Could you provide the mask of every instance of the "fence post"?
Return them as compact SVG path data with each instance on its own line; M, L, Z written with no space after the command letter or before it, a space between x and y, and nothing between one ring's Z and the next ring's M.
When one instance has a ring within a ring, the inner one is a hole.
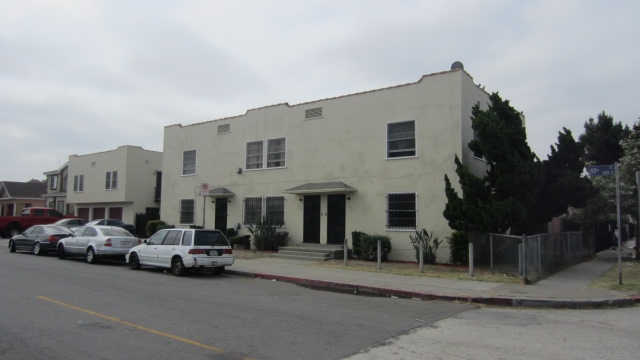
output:
M541 247L542 235L538 235L537 249L538 263L538 272L539 276L543 273L542 266L542 254Z
M490 233L490 267L492 274L494 270L493 253L493 235L494 234Z
M469 242L468 247L469 245L469 251L468 249L469 255L469 277L473 277L474 275L474 265L473 246L473 242Z
M527 258L526 253L527 255L526 240L526 236L522 234L522 266L523 280L526 285L527 281Z
M344 245L343 262L343 266L347 266L348 247L348 241L346 237L344 240Z
M377 244L377 270L381 270L381 241L382 240L378 239Z
M424 271L424 261L423 257L424 251L424 239L420 239L419 244L419 269L420 273L423 273Z

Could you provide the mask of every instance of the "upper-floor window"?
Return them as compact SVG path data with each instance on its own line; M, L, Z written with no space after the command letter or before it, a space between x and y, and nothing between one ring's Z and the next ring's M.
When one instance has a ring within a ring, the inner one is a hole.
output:
M277 138L275 139L270 139L266 141L266 165L265 162L265 158L263 155L265 151L264 147L265 141L259 140L261 141L248 142L246 146L246 169L280 168L285 167L286 149L286 138Z
M196 173L196 150L191 150L187 151L183 151L183 166L182 175L195 175Z
M49 188L52 190L54 190L58 188L58 175L51 175L49 178Z
M280 138L278 139L271 139L267 141L267 168L285 167L286 142L286 138Z
M478 150L474 151L473 152L473 156L478 159L484 159L484 156L482 152ZM478 135L476 130L473 130L473 140L477 140L478 139Z
M107 171L106 174L105 189L108 190L113 190L117 189L118 185L118 172L116 171Z
M390 193L387 197L387 228L392 229L415 229L416 227L417 212L416 205L416 193Z
M416 156L415 127L415 121L407 121L387 124L387 158L395 158Z
M194 224L194 219L195 199L182 199L180 202L180 224Z
M75 175L74 178L73 191L76 192L82 192L84 189L84 175Z
M256 141L247 143L246 148L246 169L261 169L263 166L263 141Z

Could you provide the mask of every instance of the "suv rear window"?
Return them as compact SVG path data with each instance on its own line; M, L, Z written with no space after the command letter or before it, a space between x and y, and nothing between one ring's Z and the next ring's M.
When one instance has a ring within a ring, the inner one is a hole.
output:
M230 246L228 241L221 232L215 231L195 231L195 237L194 246Z

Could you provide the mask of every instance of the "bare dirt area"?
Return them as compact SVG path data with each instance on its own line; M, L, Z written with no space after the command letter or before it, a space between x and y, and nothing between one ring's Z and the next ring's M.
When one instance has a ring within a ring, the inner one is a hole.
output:
M245 259L243 260L252 259L263 258L268 257L272 254L276 254L278 252L272 251L266 251L248 250L234 249L233 252L233 256L237 259Z

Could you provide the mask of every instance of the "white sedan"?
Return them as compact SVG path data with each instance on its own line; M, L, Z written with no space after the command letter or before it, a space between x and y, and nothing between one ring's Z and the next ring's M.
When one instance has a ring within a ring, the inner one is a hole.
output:
M88 263L93 264L100 258L118 258L123 259L131 248L138 245L139 239L135 237L125 229L113 226L84 226L77 229L75 233L71 236L58 241L57 250L58 258L63 259L70 257L84 257Z

